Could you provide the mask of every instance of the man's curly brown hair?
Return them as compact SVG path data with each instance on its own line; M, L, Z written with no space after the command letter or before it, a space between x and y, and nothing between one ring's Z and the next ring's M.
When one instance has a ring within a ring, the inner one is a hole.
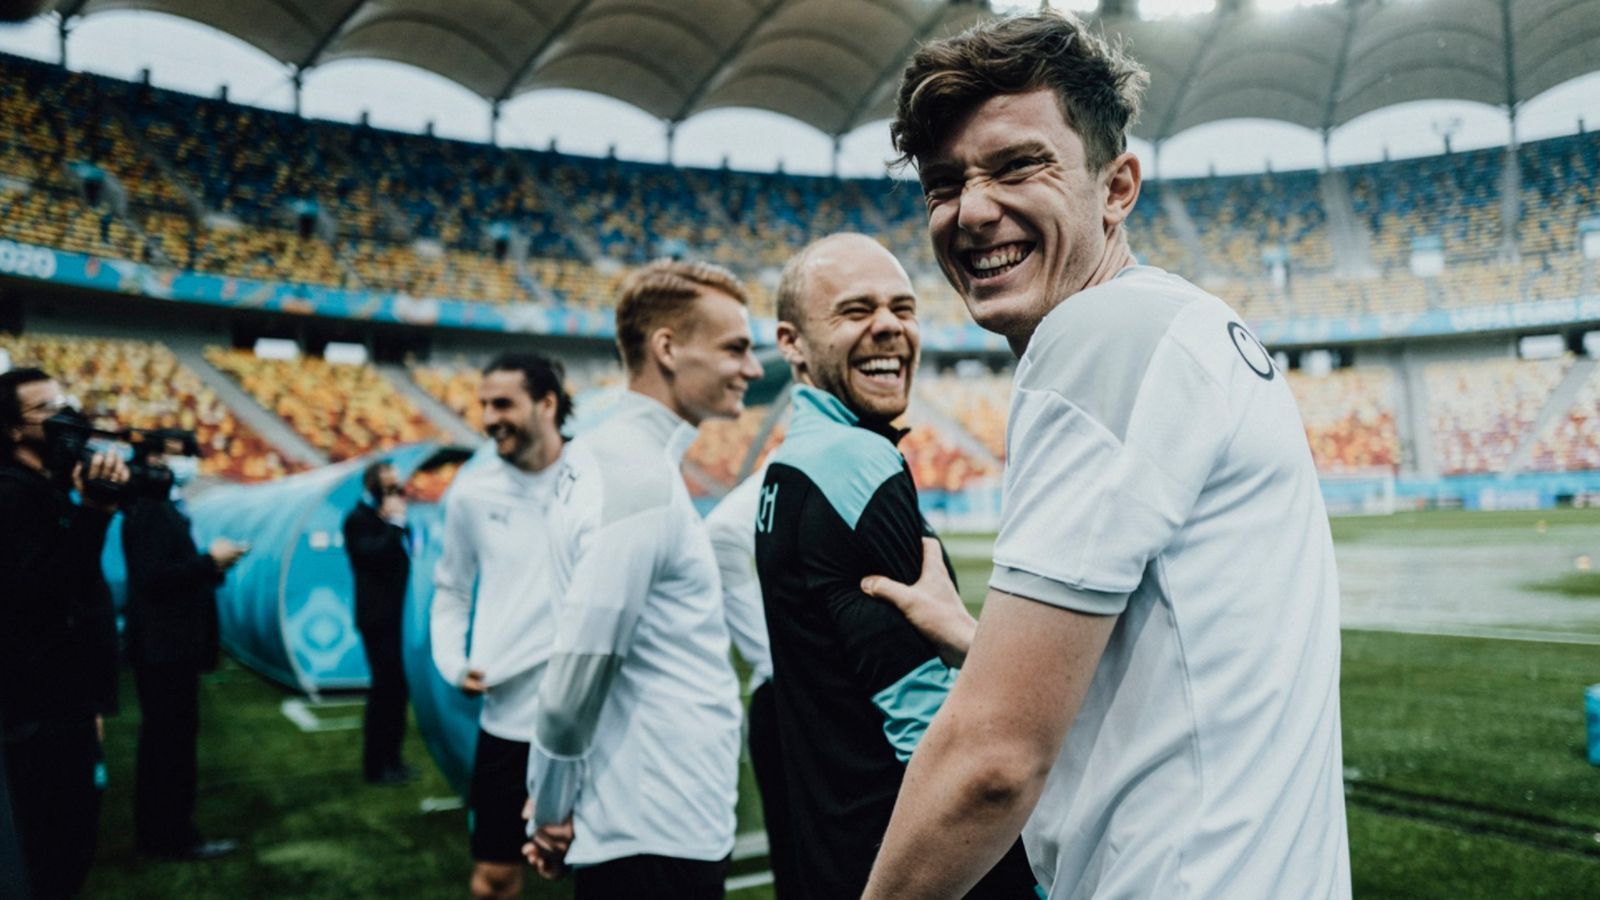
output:
M925 44L914 54L902 77L890 136L899 155L895 165L915 165L935 151L951 123L977 105L994 96L1023 93L1045 88L1055 91L1064 120L1084 141L1089 171L1098 173L1126 149L1126 132L1137 120L1149 73L1117 45L1092 32L1075 17L1054 11L986 20L953 37Z

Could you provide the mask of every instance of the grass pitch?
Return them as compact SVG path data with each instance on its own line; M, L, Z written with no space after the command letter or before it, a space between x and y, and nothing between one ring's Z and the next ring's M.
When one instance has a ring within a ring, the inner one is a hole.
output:
M1552 640L1531 641L1350 629L1344 632L1342 688L1349 824L1354 888L1360 898L1591 898L1600 895L1600 773L1585 762L1582 687L1600 680L1600 618L1591 617L1600 584L1573 565L1578 554L1600 555L1600 512L1570 510L1535 513L1433 513L1335 521L1335 534L1346 591L1371 618L1384 611L1412 614L1429 630L1540 633ZM359 730L302 733L281 715L282 690L231 664L203 682L200 824L207 835L239 837L245 846L233 857L202 864L151 863L133 856L131 826L133 756L138 715L130 682L124 691L125 715L108 722L106 751L112 779L105 800L98 859L86 895L93 898L464 897L469 867L463 811L421 812L423 799L450 795L413 733L406 754L426 771L421 783L401 788L368 788L359 777ZM981 603L989 535L951 540L965 599ZM740 809L740 832L760 829L747 772ZM530 879L527 897L567 897L569 887ZM1459 561L1492 556L1499 574L1487 587L1483 572ZM731 900L771 897L769 887L730 892ZM757 873L765 861L736 862L734 875ZM1447 597L1419 596L1418 582Z

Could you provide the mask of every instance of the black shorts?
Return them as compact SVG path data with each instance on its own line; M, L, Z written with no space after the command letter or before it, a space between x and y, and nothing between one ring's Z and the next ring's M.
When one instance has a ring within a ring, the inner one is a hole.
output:
M651 855L637 855L574 869L574 897L578 900L613 900L617 898L649 897L670 898L674 900L721 900L725 895L725 882L731 858L714 861L689 860Z
M530 743L496 737L479 728L477 744L468 795L468 818L472 859L480 862L513 863L523 861L522 848L527 841L523 811L527 799L526 778Z

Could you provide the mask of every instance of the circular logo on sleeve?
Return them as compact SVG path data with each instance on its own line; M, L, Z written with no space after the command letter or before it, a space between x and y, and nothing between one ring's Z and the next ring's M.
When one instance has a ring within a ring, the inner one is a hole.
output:
M1276 371L1270 355L1258 339L1238 322L1228 322L1228 331L1233 344L1249 368L1264 380L1271 381Z

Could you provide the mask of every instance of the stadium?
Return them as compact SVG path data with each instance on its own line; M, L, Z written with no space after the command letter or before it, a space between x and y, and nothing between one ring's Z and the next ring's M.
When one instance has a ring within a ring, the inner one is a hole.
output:
M499 351L534 348L564 361L580 424L603 417L621 382L612 307L629 269L663 256L715 261L746 281L764 379L737 421L708 423L685 459L683 477L703 512L760 465L786 431L788 374L774 348L773 298L784 261L814 238L845 229L876 237L904 263L918 294L924 355L902 445L928 519L947 539L968 605L981 603L998 516L1013 358L1003 340L976 327L935 263L920 186L882 165L843 175L842 151L866 144L881 162L900 69L915 47L1006 10L964 0L623 0L333 3L64 0L29 26L60 35L46 54L0 53L0 367L43 367L104 427L192 429L206 453L191 501L200 533L250 538L258 558L220 593L227 662L205 680L200 812L207 830L241 835L244 852L200 868L140 861L128 837L137 707L106 723L110 783L87 897L457 896L466 877L460 724L471 714L431 668L425 645L429 589L413 586L407 624L414 711L411 757L438 763L404 792L363 793L355 768L366 666L356 642L338 526L363 462L380 453L397 460L430 530L453 475L482 442L479 369ZM1600 786L1585 736L1584 687L1600 680L1600 574L1600 275L1600 139L1578 115L1535 136L1520 115L1555 93L1600 95L1600 3L1587 0L1230 0L1193 4L1107 0L1063 4L1122 40L1153 76L1136 137L1147 175L1127 231L1140 260L1185 276L1233 305L1268 348L1294 391L1333 522L1342 589L1345 776L1354 890L1359 897L1588 897L1600 883ZM79 69L71 33L128 10L214 29L284 72L292 102L272 108ZM301 115L301 88L320 66L374 59L450 81L479 101L487 142ZM547 91L582 91L623 102L661 125L667 152L650 161L501 142L513 101ZM674 137L732 109L788 117L832 149L815 174L675 162ZM1408 127L1436 149L1344 164L1330 148L1370 116L1425 101L1467 102L1504 120L1504 138L1464 150L1422 113ZM1295 126L1313 161L1219 175L1178 158L1187 136L1206 130L1238 148L1247 118ZM744 771L730 897L772 897L760 811ZM530 883L528 896L568 897L567 884Z

